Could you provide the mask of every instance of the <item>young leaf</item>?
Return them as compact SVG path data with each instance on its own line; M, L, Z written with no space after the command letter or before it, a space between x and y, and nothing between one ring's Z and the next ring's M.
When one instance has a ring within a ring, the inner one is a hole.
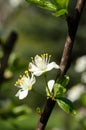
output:
M48 10L53 11L52 14L54 14L56 16L67 15L68 13L67 9L68 7L69 0L26 0L27 2L35 5Z
M56 1L57 5L59 5L59 9L60 8L63 9L61 8L67 9L69 1L70 0L53 0Z
M59 10L54 13L52 13L53 15L57 17L62 16L68 14L67 10L66 9L63 9Z
M68 85L70 77L69 79L69 76L65 75L62 77L58 78L56 82L60 84L64 87L66 87Z
M66 98L62 97L60 97L56 99L56 101L60 107L61 108L66 112L69 113L76 114L76 111L75 110L72 102Z
M51 11L55 11L56 10L56 6L49 0L26 0L27 2L35 5L42 8L47 9Z
M57 11L54 13L53 14L53 15L58 16L67 15L68 13L68 6L69 0L55 0L56 2Z
M65 89L61 84L56 83L54 86L54 91L53 89L54 97L57 98L58 96L62 96L66 91L66 87Z

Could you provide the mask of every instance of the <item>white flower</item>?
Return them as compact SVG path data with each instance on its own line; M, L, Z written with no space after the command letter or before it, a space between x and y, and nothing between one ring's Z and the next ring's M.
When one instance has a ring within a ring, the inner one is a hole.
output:
M81 84L78 84L74 86L69 90L68 91L67 96L68 94L68 99L69 99L74 102L75 101L80 98L81 94L82 95L85 91L86 93L85 86Z
M24 99L28 94L28 90L29 92L32 88L32 86L36 81L36 80L33 74L31 77L31 79L28 73L28 71L26 71L24 75L19 79L18 80L15 85L16 86L21 89L17 92L16 96L20 98L18 99Z
M52 92L55 82L55 80L49 80L48 83L48 87L50 92Z
M44 72L52 70L53 68L58 69L60 68L59 65L58 65L54 62L49 63L50 61L50 55L46 54L42 54L41 56L37 55L36 55L34 59L31 60L33 61L29 63L29 71L33 73L35 76L39 76L43 74Z
M75 71L78 72L82 72L86 70L86 55L83 56L77 59L75 67Z

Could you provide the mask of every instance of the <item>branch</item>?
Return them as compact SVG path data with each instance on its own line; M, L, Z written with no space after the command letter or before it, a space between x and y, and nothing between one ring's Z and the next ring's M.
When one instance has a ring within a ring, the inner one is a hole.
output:
M82 12L85 5L86 0L77 0L73 16L67 18L69 19L67 19L68 25L68 32L64 48L60 64L61 70L60 74L58 75L60 76L61 76L65 75L70 66L71 62L71 57L73 45L75 38L76 33L78 28L79 23ZM51 100L53 99L48 99L43 112L38 122L36 130L44 130L48 120L53 109L55 105L55 101ZM57 79L58 76L55 78Z
M68 23L68 33L65 44L63 54L62 56L60 65L61 69L61 75L64 75L67 71L70 66L71 62L71 56L73 45L75 38L75 37L79 23L82 12L83 9L86 1L84 0L77 0L76 6L74 12L73 16L69 17L68 17L67 21Z
M3 76L6 68L8 64L8 60L11 53L13 49L15 43L17 39L17 37L18 37L16 32L11 32L11 33L7 39L4 45L2 44L1 44L3 51L4 55L1 60L0 63L0 85L1 85L4 79L4 76Z

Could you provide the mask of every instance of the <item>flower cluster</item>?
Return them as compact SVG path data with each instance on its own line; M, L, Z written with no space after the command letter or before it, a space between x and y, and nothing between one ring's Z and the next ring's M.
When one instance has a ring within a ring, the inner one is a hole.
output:
M51 62L50 64L50 60L51 56L46 53L47 54L37 55L33 58L32 57L32 62L29 63L28 71L25 71L25 74L19 78L15 85L16 86L21 89L17 92L16 96L20 98L18 99L23 99L28 95L28 91L32 90L32 86L35 84L36 80L36 78L34 77L39 76L47 72L48 71L49 71L55 68L56 69L60 69L59 65L56 64L56 62ZM50 80L49 82L48 80L47 86L49 91L51 92L53 88L55 80L54 82L54 80Z

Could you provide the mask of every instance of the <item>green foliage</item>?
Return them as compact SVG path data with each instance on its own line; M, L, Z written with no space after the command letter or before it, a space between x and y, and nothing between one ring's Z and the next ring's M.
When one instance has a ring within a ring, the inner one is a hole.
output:
M63 76L57 79L56 83L53 85L53 87L52 91L48 91L48 88L46 92L48 97L52 98L52 100L55 100L58 104L60 107L61 108L66 112L69 113L75 114L76 113L72 103L70 100L64 97L63 96L63 95L66 91L66 86L68 85L69 81L69 77L66 75Z
M56 83L53 85L53 88L51 92L47 86L46 90L47 96L55 100L57 98L63 96L63 95L66 91L66 86L68 85L69 81L69 76L65 75L57 79Z
M60 107L61 108L66 112L69 113L76 114L76 111L75 110L72 102L66 98L62 97L60 97L56 99L56 101Z
M65 75L63 76L59 78L58 78L56 82L59 84L60 84L64 87L66 87L68 84L70 79L69 76Z
M63 95L66 91L66 89L60 84L56 83L54 86L54 97L56 98Z
M68 85L69 81L69 76L65 75L64 76L57 79L57 83L55 84L58 84L54 86L54 93L55 99L58 104L65 112L75 114L75 110L71 101L66 98L62 97L62 95L66 92L66 88L64 88Z
M54 98L56 98L63 95L66 91L66 86L68 85L69 81L69 76L65 75L57 79L55 86L54 84L54 89L53 94L54 92Z
M43 0L25 0L28 2L38 6L42 8L47 9L53 11L57 10L56 9L56 6L51 2L48 0L47 1Z
M68 13L68 9L67 11L69 0L26 0L27 2L35 5L48 10L53 11L52 14L56 16L58 16L67 15Z
M57 11L54 13L52 13L56 16L60 16L69 14L68 13L68 11L67 11L69 0L54 0L56 1Z

